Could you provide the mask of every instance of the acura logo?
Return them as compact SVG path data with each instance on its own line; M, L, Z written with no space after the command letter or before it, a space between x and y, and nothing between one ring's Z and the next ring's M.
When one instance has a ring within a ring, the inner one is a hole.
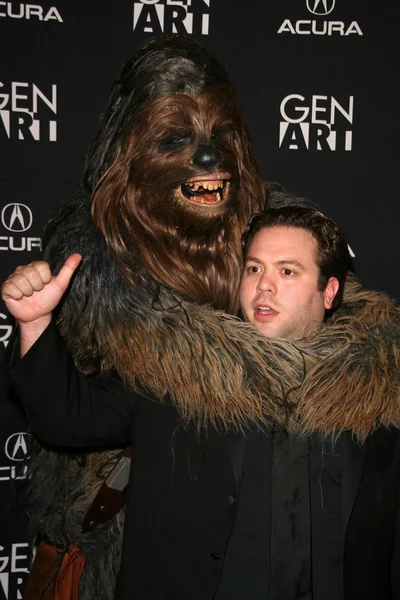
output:
M32 212L28 206L18 203L12 203L7 205L2 209L1 216L1 220L3 225L8 231L21 233L27 231L31 227L33 220Z
M28 434L25 432L18 432L11 435L7 440L5 446L5 453L7 457L11 460L16 461L22 461L28 458L28 453L27 442Z
M332 12L335 6L335 0L306 0L306 4L309 11L315 15L327 15Z

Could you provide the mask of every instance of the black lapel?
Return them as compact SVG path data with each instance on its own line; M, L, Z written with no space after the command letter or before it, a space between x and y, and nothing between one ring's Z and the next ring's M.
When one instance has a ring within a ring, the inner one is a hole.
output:
M227 447L231 461L233 471L235 480L236 490L238 492L240 488L240 484L242 475L243 465L246 443L246 437L241 433L233 432L229 432L226 437Z
M343 534L345 536L349 520L360 486L365 466L367 447L367 443L361 444L352 440L351 432L345 432L344 437L343 481L342 482L342 520Z

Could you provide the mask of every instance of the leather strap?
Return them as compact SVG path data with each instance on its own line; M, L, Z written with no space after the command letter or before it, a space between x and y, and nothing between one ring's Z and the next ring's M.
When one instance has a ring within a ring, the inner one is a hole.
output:
M24 600L78 600L78 585L85 563L85 559L81 551L72 543L67 550L62 550L44 541L40 541L23 596Z
M124 450L124 453L104 481L87 512L84 518L82 528L82 534L86 533L92 530L99 525L107 522L117 515L124 506L126 502L126 493L129 477L131 458L131 445Z

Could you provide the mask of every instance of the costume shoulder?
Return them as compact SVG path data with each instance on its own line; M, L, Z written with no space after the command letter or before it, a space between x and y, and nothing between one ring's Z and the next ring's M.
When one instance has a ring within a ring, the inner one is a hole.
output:
M85 372L112 370L116 366L110 358L111 348L115 342L116 330L122 326L129 313L134 320L144 317L146 310L151 310L149 304L151 297L156 294L157 285L145 272L141 265L137 262L135 285L131 284L122 273L120 266L112 252L106 245L104 238L97 230L91 216L89 200L82 194L76 198L63 204L45 228L43 259L48 261L54 273L58 272L69 255L79 252L83 258L78 270L75 274L68 292L60 305L57 317L59 327L79 366Z

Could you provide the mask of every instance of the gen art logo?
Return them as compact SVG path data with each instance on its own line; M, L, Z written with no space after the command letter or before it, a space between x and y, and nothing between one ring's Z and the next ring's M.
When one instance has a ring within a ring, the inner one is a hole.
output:
M21 543L14 543L6 548L0 543L0 596L1 600L18 600L22 599L24 583L28 575L30 556L29 544L27 542Z
M133 23L133 30L143 33L149 33L153 35L171 34L188 35L186 34L209 35L210 9L210 4L211 0L141 0L134 2Z
M2 208L1 213L1 224L6 235L0 235L0 250L8 251L41 251L41 238L22 235L29 231L33 223L33 217L32 210L27 205L20 203L9 203Z
M15 81L4 83L0 81L0 144L2 137L19 141L28 140L52 142L57 141L57 86L53 84L48 86L44 89L33 83Z
M300 94L290 94L283 99L280 105L279 147L286 150L327 151L351 151L353 143L353 134L352 130L354 118L354 95L338 99L334 96L314 95L307 97Z
M330 15L334 11L336 0L305 0L307 10L314 18L306 18L295 21L288 18L284 20L278 30L278 34L306 35L327 36L344 36L355 35L362 36L363 33L357 21L346 22L339 20L331 20ZM311 17L305 13L305 16ZM329 20L325 18L329 16Z

